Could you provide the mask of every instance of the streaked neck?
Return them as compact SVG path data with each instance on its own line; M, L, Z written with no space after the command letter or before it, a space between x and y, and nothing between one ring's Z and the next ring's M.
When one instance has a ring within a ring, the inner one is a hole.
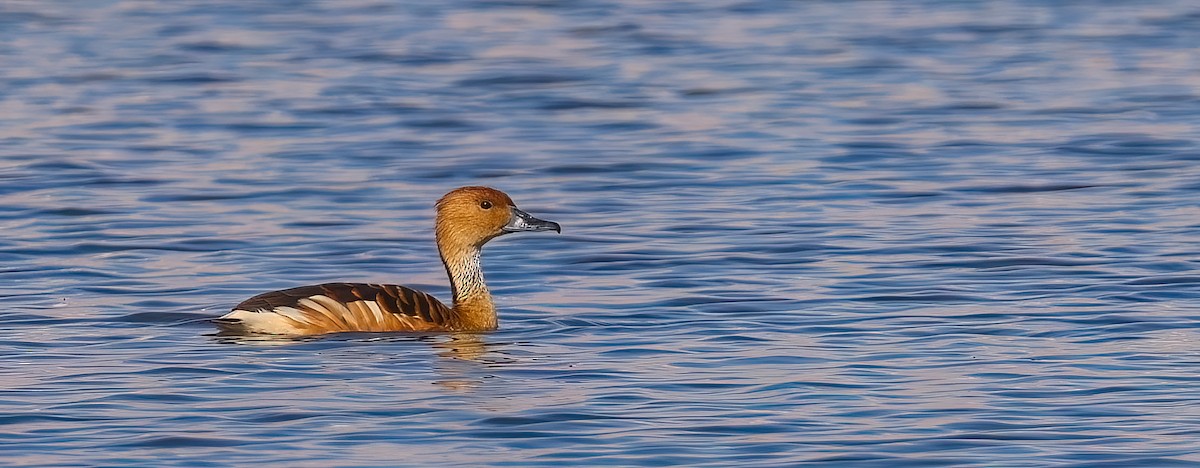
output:
M483 277L479 247L467 246L465 247L439 249L451 284L453 296L453 311L456 317L454 327L461 330L494 330L498 324L495 308Z

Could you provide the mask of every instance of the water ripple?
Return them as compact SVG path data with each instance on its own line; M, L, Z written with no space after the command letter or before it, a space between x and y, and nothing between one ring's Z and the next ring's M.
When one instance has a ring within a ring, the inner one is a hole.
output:
M1097 5L1014 1L988 3L720 1L709 3L470 1L428 2L70 4L39 2L0 5L0 297L3 457L12 466L122 465L596 466L1197 466L1200 268L1195 75L1200 13L1182 0ZM356 334L306 338L221 336L207 321L262 290L328 281L402 282L449 298L430 232L433 201L452 186L491 184L510 192L523 208L563 224L562 236L504 237L486 247L487 278L501 310L501 330L484 335Z

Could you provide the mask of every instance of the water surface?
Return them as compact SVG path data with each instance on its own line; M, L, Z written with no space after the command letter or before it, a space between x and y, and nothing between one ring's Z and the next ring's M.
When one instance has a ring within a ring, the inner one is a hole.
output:
M7 2L0 11L0 464L31 466L430 466L790 466L810 463L834 466L1200 466L1200 133L1200 6L1185 1L813 2L483 1L431 2ZM563 224L563 235L506 236L484 250L488 278L501 311L501 331L479 335L353 334L298 340L216 337L206 320L258 292L324 281L398 282L450 297L432 242L432 202L451 187L475 184L501 187L528 212Z

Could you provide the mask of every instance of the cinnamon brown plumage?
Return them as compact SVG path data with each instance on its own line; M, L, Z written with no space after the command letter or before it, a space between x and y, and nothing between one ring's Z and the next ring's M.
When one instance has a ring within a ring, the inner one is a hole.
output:
M436 203L435 239L452 287L453 306L448 307L431 295L402 286L382 284L348 283L331 283L293 288L260 294L240 303L229 313L213 321L226 332L298 335L310 335L336 332L427 331L478 331L494 329L498 323L495 308L482 274L480 251L484 244L495 237L511 232L561 230L557 223L537 219L518 209L505 193L486 187L462 187L447 194Z

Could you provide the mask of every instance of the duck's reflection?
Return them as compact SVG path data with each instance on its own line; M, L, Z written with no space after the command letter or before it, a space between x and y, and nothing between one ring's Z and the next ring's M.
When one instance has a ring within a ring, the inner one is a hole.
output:
M433 364L433 369L440 377L433 383L444 389L457 392L470 392L480 386L484 377L481 371L489 348L482 334L454 333L437 342L432 345L440 351L436 354L440 357Z
M245 334L237 333L219 332L205 335L217 343L224 345L278 346L316 341L322 337L306 336L273 335L263 334Z
M448 339L434 344L433 346L442 350L437 354L443 358L473 361L480 361L487 351L485 342L482 334L466 333L455 333L448 336Z
M314 336L301 336L218 332L206 335L216 342L222 344L255 345L282 345L329 340L339 341L388 342L409 342L414 341L431 342L433 347L440 350L437 355L444 358L472 361L480 361L487 352L487 346L482 334L473 333L427 334L398 333L394 334L366 333L343 333Z
M318 343L322 341L395 342L419 342L431 345L437 357L429 363L436 376L432 383L442 388L458 392L467 392L479 387L486 376L485 368L506 362L493 352L497 345L486 340L488 335L476 333L422 334L401 333L393 334L363 333L346 333L315 336L298 336L218 333L207 335L216 342L225 345L232 344L247 346L282 346ZM380 351L379 356L384 359L394 359L395 355ZM354 353L355 359L363 359L362 349L356 349Z

